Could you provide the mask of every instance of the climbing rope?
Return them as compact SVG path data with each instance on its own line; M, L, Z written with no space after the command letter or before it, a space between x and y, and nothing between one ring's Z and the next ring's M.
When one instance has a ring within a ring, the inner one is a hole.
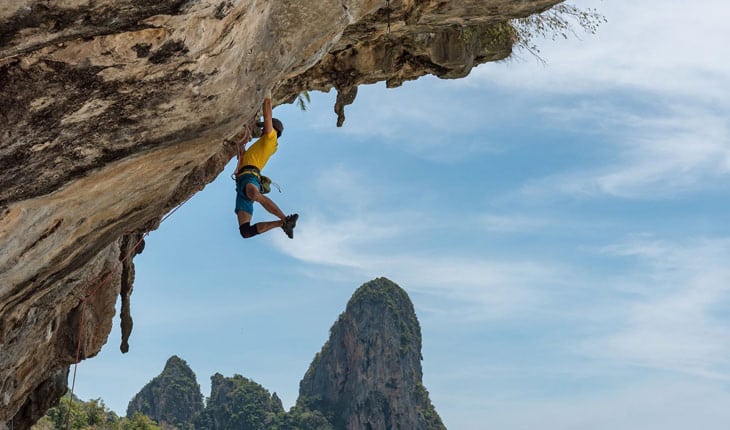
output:
M239 162L245 151L245 146L252 138L252 129L254 122L252 119L248 124L244 125L242 131L238 133L231 139L225 139L224 143L229 144L235 145L236 149L236 157ZM232 179L236 181L236 171L230 175Z
M77 343L72 382L69 399L69 404L66 421L66 430L70 430L70 417L72 408L74 391L78 364L80 360L80 355L81 343L84 333L84 316L87 301L91 298L110 280L113 275L124 263L127 259L133 255L144 240L151 232L147 231L142 236L132 247L130 250L86 297L82 300ZM194 194L186 199L167 214L160 220L161 224L192 198Z
M240 133L240 137L236 143L235 141L237 152L237 159L241 157L245 151L245 144L252 139L252 133L250 124L245 126L242 133Z

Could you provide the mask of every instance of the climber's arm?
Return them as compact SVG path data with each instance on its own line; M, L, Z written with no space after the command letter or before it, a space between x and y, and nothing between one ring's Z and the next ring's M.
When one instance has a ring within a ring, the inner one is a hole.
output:
M273 129L272 116L271 89L269 89L265 92L265 97L263 103L263 109L264 123L263 134L269 134Z

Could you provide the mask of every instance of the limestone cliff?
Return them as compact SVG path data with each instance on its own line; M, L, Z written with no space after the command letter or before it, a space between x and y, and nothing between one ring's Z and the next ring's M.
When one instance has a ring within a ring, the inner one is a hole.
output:
M211 393L204 410L195 420L194 428L200 430L218 430L233 429L250 430L278 428L274 423L276 417L285 413L282 404L276 393L272 394L261 385L238 374L228 378L217 373L211 377Z
M203 409L203 399L195 374L185 361L176 356L169 358L161 374L156 377L142 388L129 403L127 410L127 417L131 417L137 412L147 415L166 428L175 428L179 430L193 430L193 420Z
M129 259L119 268L136 237L157 227L162 215L213 180L232 156L233 148L221 143L241 125L255 117L265 89L271 86L276 104L292 100L301 90L342 90L337 104L341 122L345 105L354 99L356 84L384 81L393 86L428 73L447 78L466 76L475 64L508 57L514 37L507 20L545 10L561 0L315 0L303 2L280 0L7 0L0 2L0 322L0 427L26 428L64 392L66 376L79 344L81 360L95 355L106 341L120 290L128 297L134 276Z
M184 361L174 355L169 359L162 373L149 382L129 403L127 419L139 412L152 418L165 429L223 430L227 429L248 430L268 429L285 430L393 429L438 430L445 428L430 400L422 381L421 359L421 331L412 303L405 291L388 279L380 278L364 284L354 293L345 310L330 330L330 338L315 357L300 384L300 394L295 406L286 413L279 397L259 384L240 375L225 377L218 373L211 377L211 393L203 410L201 391L193 372ZM53 420L59 413L55 412L48 417Z
M322 412L337 429L397 429L430 430L445 429L430 400L422 381L421 354L421 332L412 304L406 292L388 279L379 278L365 284L356 291L342 314L332 328L330 338L313 362L300 384L299 406Z

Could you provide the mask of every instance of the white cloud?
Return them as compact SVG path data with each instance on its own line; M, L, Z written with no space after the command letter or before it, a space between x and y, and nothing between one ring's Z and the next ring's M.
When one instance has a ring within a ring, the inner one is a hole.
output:
M545 299L545 294L541 292L546 286L562 284L568 277L560 265L523 260L512 261L469 255L456 249L448 253L418 250L417 243L409 243L409 237L417 237L421 230L432 230L440 223L425 216L417 218L384 213L379 216L349 217L342 221L327 220L323 215L311 216L297 227L297 241L274 237L274 244L283 252L303 262L350 270L353 278L385 276L408 287L409 291L425 294L437 302L452 301L451 312L434 310L440 314L463 320L477 320L508 317L513 318L529 313ZM315 276L322 276L317 270ZM342 276L338 271L334 276Z
M451 415L444 416L445 424L451 428L478 430L486 428L498 428L522 430L541 428L567 430L581 430L590 428L596 430L644 430L648 429L681 430L691 429L720 430L726 428L730 410L727 406L730 396L724 386L695 383L676 378L644 380L640 378L635 378L617 389L607 390L540 396L527 392L516 392L508 386L502 394L485 397L462 397L458 395L441 399L431 384L432 398L437 409L446 404Z
M568 263L557 262L548 256L505 258L491 257L483 252L471 255L465 249L448 252L421 250L416 242L409 243L409 238L418 236L419 229L434 229L437 221L425 217L415 224L408 218L382 212L378 217L351 217L339 222L320 215L304 220L294 242L274 236L274 242L281 251L301 261L323 266L325 270L337 269L337 277L345 270L354 278L386 276L421 295L423 310L433 317L449 321L472 322L499 319L543 320L561 324L571 322L583 328L571 334L559 348L620 366L639 366L719 379L730 379L730 348L725 340L730 337L730 327L718 311L730 304L730 269L726 268L730 253L730 239L699 239L680 243L662 242L643 237L603 249L603 262L624 261L609 279L603 279L599 273ZM530 229L544 221L527 218L503 218L487 215L486 219L503 223L503 230Z
M726 3L718 0L704 0L690 4L654 0L642 2L593 1L579 3L579 7L595 7L609 19L595 34L568 40L544 41L541 45L548 64L536 73L536 61L528 58L478 67L466 81L466 85L476 88L495 84L517 94L530 94L538 107L557 126L574 129L577 120L612 137L606 144L616 147L615 156L600 166L587 167L582 171L563 172L525 185L527 194L546 195L557 192L591 196L605 194L626 198L669 197L725 183L730 170L730 77L730 56L723 55L730 32L725 15ZM565 95L580 100L570 107L565 107Z
M490 139L488 133L480 132L486 128L499 126L504 114L500 110L502 106L486 104L476 111L469 97L454 97L454 86L452 82L445 82L432 77L424 77L420 81L407 83L396 91L376 85L362 86L354 104L346 108L347 121L339 132L348 139L373 141L373 147L385 145L382 151L402 151L419 158L435 162L449 164L468 159L479 154L500 152L501 148L498 143ZM332 129L331 123L323 123L323 130Z
M595 185L607 193L626 196L639 195L673 194L694 189L701 186L711 186L710 183L730 173L730 131L727 119L705 111L701 117L697 111L688 111L681 109L659 118L647 118L631 125L631 131L636 133L634 138L629 137L628 147L624 152L625 166L614 169L595 179Z
M730 239L705 239L683 244L651 241L645 239L606 249L612 254L635 259L639 267L630 276L628 291L633 292L632 299L624 302L626 315L614 331L595 341L589 341L583 345L583 352L626 364L685 373L703 377L730 380L730 348L727 344L730 328L722 312L730 303L730 270L726 267L730 255Z
M560 174L527 183L523 190L526 195L550 194L556 192L578 195L608 195L625 198L666 198L698 190L724 187L730 168L730 122L727 117L716 112L705 110L698 106L690 107L673 105L667 107L660 113L632 113L610 109L604 105L594 108L581 106L579 110L553 108L550 114L560 118L587 118L591 124L600 124L599 128L614 129L611 145L615 147L615 160L606 160L605 165Z
M395 279L402 279L405 285L409 285L414 292L425 293L433 297L431 303L437 303L439 308L430 308L432 312L446 316L453 321L480 321L484 320L525 318L545 304L547 300L546 288L559 284L564 275L559 268L549 264L526 260L522 261L502 261L494 259L475 257L436 257L432 256L414 257L396 256L373 266L373 270L383 267L387 274Z
M381 227L374 225L367 220L351 218L343 221L333 222L310 212L307 219L299 222L295 233L297 240L293 241L277 236L273 238L275 245L283 252L293 257L306 262L327 265L344 266L354 268L362 267L363 263L354 251L371 242L388 238L395 234L396 227Z
M595 35L585 34L579 39L572 37L568 40L547 41L541 42L542 56L548 61L543 73L535 73L535 61L526 53L519 54L525 59L483 66L473 73L474 84L482 85L484 81L541 93L546 91L564 94L568 92L600 92L611 89L622 88L654 94L668 94L713 102L727 103L728 88L726 76L730 76L730 57L720 54L726 51L725 41L730 39L730 31L723 11L727 10L726 2L719 0L700 0L689 5L685 2L653 0L640 2L591 0L577 3L580 8L594 7L607 18L608 22L601 25Z

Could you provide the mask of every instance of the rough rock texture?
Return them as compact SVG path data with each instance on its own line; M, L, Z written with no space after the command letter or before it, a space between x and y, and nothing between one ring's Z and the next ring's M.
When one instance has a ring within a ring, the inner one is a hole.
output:
M386 278L379 278L365 284L357 290L349 302L345 311L331 329L331 337L311 365L300 385L298 404L323 413L337 429L399 429L429 430L445 428L429 399L428 393L422 383L421 352L421 331L411 302L405 291Z
M27 428L62 390L59 377L75 359L79 336L82 360L97 354L110 332L116 298L123 286L128 297L134 271L119 267L130 239L157 227L162 215L216 178L235 150L221 142L256 115L266 88L273 87L275 103L289 102L302 90L343 90L338 104L340 120L357 84L386 81L390 87L428 73L447 78L464 77L475 64L509 56L513 35L506 20L545 10L561 0L391 0L387 9L385 0L316 0L304 2L277 0L9 0L0 2L0 316L0 428L11 422L14 429ZM131 319L125 318L128 333Z
M271 394L261 385L240 375L227 378L217 373L211 377L211 394L207 401L206 408L196 419L194 429L199 430L224 430L229 429L252 430L272 428L272 422L278 414L283 414L284 410L281 401L275 393Z
M185 361L176 356L172 356L167 362L161 374L156 377L142 388L129 403L127 410L127 417L132 417L136 411L152 418L164 428L175 428L181 430L194 430L193 422L195 418L203 409L203 399L195 374Z

